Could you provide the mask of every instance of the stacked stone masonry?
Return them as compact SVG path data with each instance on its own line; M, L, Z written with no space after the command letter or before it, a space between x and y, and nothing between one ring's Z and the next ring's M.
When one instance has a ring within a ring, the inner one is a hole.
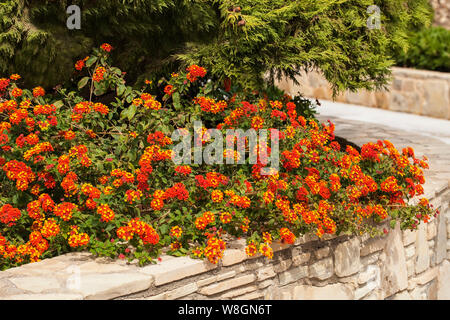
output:
M171 299L199 300L204 299L292 299L296 300L329 299L450 299L450 190L449 186L450 170L449 164L450 148L437 140L377 125L341 119L331 119L336 125L336 134L358 143L387 138L399 148L410 146L415 148L416 156L427 155L430 159L430 169L426 175L425 194L436 208L440 209L440 215L428 224L421 224L416 231L401 231L398 227L382 237L325 236L321 239L311 235L302 236L292 246L277 244L273 245L275 253L272 261L260 256L249 258L244 253L245 240L239 240L232 243L226 251L222 262L218 265L185 257L164 256L157 264L139 267L121 260L113 261L103 258L95 258L88 253L72 253L0 272L0 299ZM364 133L357 129L361 126L365 128Z
M445 27L445 28L450 29L450 1L446 0L431 0L430 2L434 10L434 25Z
M333 98L332 90L330 85L320 72L316 71L307 72L302 72L296 79L301 85L296 85L292 80L286 79L279 82L278 86L294 96L300 92L306 97L329 100L334 100L338 102L348 103L389 110L445 119L450 119L450 73L438 72L395 67L391 69L393 78L386 90L376 91L359 90L355 92L347 91L341 93Z

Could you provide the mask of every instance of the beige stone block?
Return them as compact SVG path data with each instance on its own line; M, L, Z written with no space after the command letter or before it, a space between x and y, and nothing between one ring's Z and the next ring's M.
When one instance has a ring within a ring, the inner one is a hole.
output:
M433 221L428 223L427 226L427 240L431 240L436 237L437 233L437 229L436 220Z
M422 222L418 227L418 231L415 245L416 247L416 273L418 274L424 271L429 268L430 264L430 252L428 244L426 239L427 233L427 226Z
M415 242L417 237L417 231L415 230L410 230L408 229L403 231L403 242L405 246L411 245L410 244Z
M449 88L448 84L443 81L437 80L428 80L424 82L425 103L422 110L423 115L434 117L448 119L449 92Z
M0 297L0 300L82 300L83 296L79 294L56 293L47 293L45 294L20 294L8 296Z
M343 284L333 284L322 287L318 287L307 285L302 285L296 286L293 290L293 299L296 300L353 300L353 294L350 288Z
M193 259L189 257L178 257L159 264L147 266L140 269L139 270L141 273L154 276L155 281L155 285L158 286L185 278L195 275L203 273L217 268L217 265L212 264L206 261L197 259Z
M127 267L112 263L107 264L94 262L95 261L91 261L80 265L79 266L81 274L96 273L110 273L125 272L129 270Z
M386 245L383 253L385 253L384 257L384 261L381 265L381 287L385 296L390 296L407 288L408 282L406 263L401 231L398 222L395 229L390 231L386 239Z
M251 283L256 280L255 275L251 274L252 275L247 275L235 278L228 280L215 284L209 285L211 286L204 287L199 290L199 293L205 295L212 295L231 289L250 283Z
M424 287L417 287L410 291L410 294L412 298L412 300L427 300L427 295L426 288Z
M207 285L208 285L217 281L217 276L213 276L211 277L210 277L197 281L197 286L200 287Z
M372 254L362 257L361 258L361 264L365 266L372 265L370 264L374 264L379 260L380 254L380 252L376 252Z
M181 287L170 291L166 293L165 299L170 300L172 300L180 298L188 295L197 291L198 287L196 283L191 283L189 284Z
M245 260L246 260L247 256L244 250L240 249L229 249L225 250L224 255L222 261L222 265L225 266L230 266L241 262Z
M236 275L236 271L232 270L234 271L225 272L227 273L218 274L217 277L217 281L220 281L234 277Z
M436 267L433 268L428 270L418 275L415 276L417 277L411 278L408 282L408 289L411 290L415 288L415 287L419 285L423 285L431 281L436 278L437 278L439 269Z
M267 267L257 270L257 280L260 281L265 280L269 278L272 278L276 276L276 274L272 265Z
M355 237L350 240L339 244L336 248L334 253L335 259L335 270L336 274L340 277L348 276L355 273L359 271L361 267L360 258L360 242L358 238Z
M310 259L311 253L307 252L305 253L301 253L292 257L292 262L294 266L298 266L307 263Z
M414 260L408 260L406 263L407 270L407 274L408 278L409 278L415 275L415 269Z
M450 236L450 233L447 233L445 220L445 216L442 214L438 216L437 227L437 234L435 239L436 243L436 263L439 264L446 258L446 244L447 236Z
M152 285L152 278L148 275L137 273L114 273L112 274L100 274L81 276L80 289L73 289L73 293L81 293L85 299L92 300L99 300L112 299L117 297L124 296L134 293L146 290Z
M382 250L385 246L386 240L385 238L381 238L377 237L379 238L373 238L368 240L362 247L360 253L361 256L365 256Z
M330 247L324 247L319 249L318 248L315 252L315 255L317 259L322 259L326 257L330 254Z
M324 280L329 278L333 275L334 271L333 264L333 259L331 257L321 260L320 260L309 266L309 273L310 277L319 279L320 280Z
M260 298L264 296L264 293L262 292L257 291L255 292L251 292L247 294L243 295L233 299L234 300L254 300Z
M243 295L250 292L254 292L258 290L258 287L255 285L252 285L245 287L234 290L229 291L221 295L221 299L222 298L228 299Z
M376 92L375 93L375 97L376 103L378 108L384 109L388 109L389 107L390 95L391 94L385 91L378 91Z
M405 256L407 260L413 258L415 254L415 245L410 245L405 248Z
M274 270L277 274L278 273L288 270L292 264L292 260L283 260L274 265Z
M8 279L18 288L27 291L35 293L40 293L46 290L55 290L60 288L60 284L58 280L50 276L51 277L34 277L12 278Z
M437 299L440 300L450 300L450 262L446 260L444 260L438 270L437 292Z
M377 288L378 286L376 282L377 281L372 281L354 291L354 298L355 300L359 300L361 299Z
M410 300L412 299L410 294L406 291L407 290L403 291L394 295L392 298L392 300Z
M372 280L376 279L377 277L380 273L380 268L376 265L369 265L366 269L358 274L358 283L361 284L365 283Z
M258 284L258 288L261 289L263 289L275 284L275 281L273 279L269 279L264 281L263 281Z
M295 282L299 280L308 276L308 266L301 266L293 268L292 269L279 274L278 276L280 285L283 286L290 283Z

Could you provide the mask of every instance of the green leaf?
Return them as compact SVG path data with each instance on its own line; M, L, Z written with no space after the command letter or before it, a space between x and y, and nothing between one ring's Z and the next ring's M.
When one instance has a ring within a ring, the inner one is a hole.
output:
M178 92L176 92L172 95L173 103L173 104L176 110L180 110L182 107L180 103L180 96Z
M96 62L98 58L94 56L90 57L86 62L86 67L89 67Z
M88 82L90 78L89 77L85 77L81 79L78 83L78 89L82 89Z
M116 91L118 96L122 96L126 89L126 86L122 85L118 85Z
M391 219L390 224L391 229L394 229L396 225L397 220L396 222L396 220L392 220Z
M62 100L59 100L55 102L54 101L53 105L58 108L62 107L64 104Z

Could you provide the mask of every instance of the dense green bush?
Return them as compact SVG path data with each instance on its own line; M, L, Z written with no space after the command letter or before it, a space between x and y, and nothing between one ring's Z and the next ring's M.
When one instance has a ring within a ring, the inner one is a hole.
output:
M347 1L325 0L286 1L282 0L102 0L95 1L77 0L72 1L58 0L8 0L0 3L0 73L20 73L28 84L40 83L48 88L70 79L74 75L65 71L73 69L72 61L84 58L92 45L109 42L116 48L114 57L120 67L128 72L126 79L129 84L146 78L157 79L161 73L166 74L168 70L174 70L174 58L178 56L187 65L194 63L205 66L219 81L229 78L232 85L254 89L263 86L263 75L268 72L274 75L286 74L292 77L304 68L319 67L336 90L381 87L387 82L390 74L389 68L394 62L390 54L407 46L407 31L430 23L431 11L427 0L351 0ZM66 25L66 7L73 4L79 5L82 13L81 30L67 30ZM370 30L366 25L370 15L366 9L371 5L377 5L381 12L381 28Z
M433 70L445 72L450 72L450 31L440 27L430 27L432 28L423 29L412 36L409 41L409 50L405 53L401 53L397 59L399 66L403 66L421 69Z

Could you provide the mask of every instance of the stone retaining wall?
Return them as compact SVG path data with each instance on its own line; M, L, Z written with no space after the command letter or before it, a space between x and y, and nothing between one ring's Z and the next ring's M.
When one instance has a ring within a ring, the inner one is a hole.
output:
M345 91L337 96L334 100L341 102L410 113L432 117L450 119L450 73L446 73L395 67L392 70L393 80L389 86L387 91L370 92L366 90L360 90L356 92ZM294 95L300 92L306 97L329 100L333 100L331 87L325 78L318 71L314 71L306 73L304 71L297 79L301 86L296 85L290 80L284 80L278 83L279 87L292 95Z
M304 236L291 246L274 245L276 251L271 261L263 257L247 258L244 252L244 241L235 242L232 249L227 249L220 267L201 260L194 260L187 257L174 257L164 256L160 263L140 268L123 262L91 257L90 253L73 253L5 271L0 273L0 299L186 299L190 300L211 299L286 299L306 300L313 299L450 299L450 237L449 208L450 190L447 186L431 202L442 208L442 213L437 220L427 225L421 225L417 231L402 232L398 228L379 238L367 238L343 236L321 240L314 236Z
M436 25L444 27L448 29L450 29L450 1L446 0L430 0L431 4L434 10L434 25Z

